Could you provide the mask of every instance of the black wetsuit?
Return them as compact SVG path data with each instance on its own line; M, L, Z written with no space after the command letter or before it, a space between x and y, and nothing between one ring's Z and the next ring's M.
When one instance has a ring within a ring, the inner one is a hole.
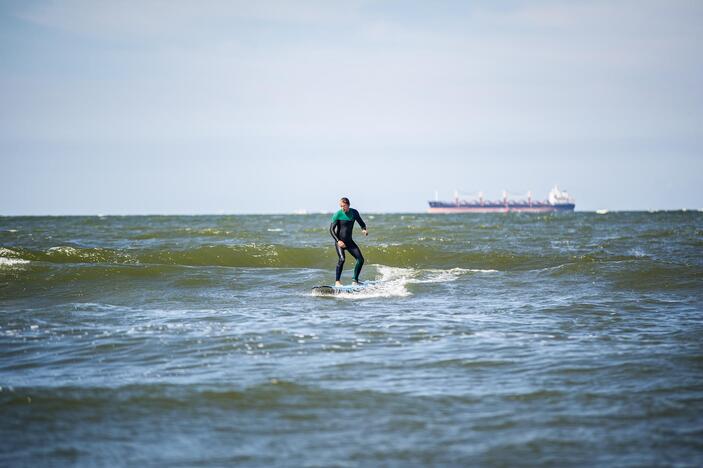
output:
M348 250L351 255L356 259L356 264L354 269L353 280L358 281L359 274L364 263L364 258L359 248L351 237L355 220L365 231L366 225L356 209L350 208L346 214L341 208L338 212L333 215L329 231L335 241L335 248L339 258L336 269L336 281L340 280L345 260L345 250ZM339 240L343 241L346 247L342 249L337 243Z

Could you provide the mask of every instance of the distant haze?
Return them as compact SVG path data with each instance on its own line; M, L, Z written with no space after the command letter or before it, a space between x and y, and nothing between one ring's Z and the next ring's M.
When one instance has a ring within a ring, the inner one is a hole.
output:
M555 183L576 197L576 210L703 208L703 2L697 1L368 1L38 1L4 1L0 5L0 215L40 214L253 213L335 210L339 196L347 196L360 211L424 211L438 189L441 199L450 199L455 189L499 199L502 189L543 199Z

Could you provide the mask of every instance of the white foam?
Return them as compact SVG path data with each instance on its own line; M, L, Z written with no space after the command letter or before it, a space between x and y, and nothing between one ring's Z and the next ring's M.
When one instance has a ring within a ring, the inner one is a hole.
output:
M471 273L495 273L499 270L487 269L475 269L454 268L445 270L437 269L419 270L419 277L413 280L412 282L421 283L434 283L455 281L462 276Z
M281 228L268 228L267 231L270 232L281 232L284 230Z
M463 268L441 269L420 269L393 267L384 265L370 265L376 268L377 274L376 280L362 289L346 292L341 292L333 296L338 298L361 299L384 297L403 297L413 295L406 286L410 284L443 283L455 281L464 275L474 273L497 273L499 270L485 269L467 269Z
M463 268L441 269L420 269L393 267L382 265L375 265L378 274L377 283L372 284L360 291L339 294L338 296L347 297L355 299L378 297L402 297L412 295L412 293L408 290L407 285L412 284L435 283L445 283L455 281L464 275L472 273L494 273L499 271L488 269L467 269Z
M453 240L441 237L418 237L418 241L424 242L428 241L439 242L450 242Z
M29 261L21 258L15 258L20 256L19 253L7 248L0 248L0 266L6 266L10 267L30 263Z
M628 251L628 254L639 258L644 257L648 256L647 255L641 248L637 247L633 248Z
M19 255L17 253L17 252L7 248L1 247L0 250L0 256L5 257L11 257Z
M67 246L55 246L57 247L52 247L47 250L47 253L51 254L55 253L64 254L75 254L77 251L77 249L73 247Z
M411 294L405 286L407 282L401 278L387 281L380 281L377 283L371 284L360 290L339 293L334 297L354 299L363 299L385 297L403 297L411 295Z
M399 279L407 279L413 276L417 270L409 268L392 267L383 265L374 265L380 275L379 281L389 281Z
M17 265L31 263L28 261L29 260L12 258L0 257L0 266L13 266Z
M418 269L390 267L383 265L377 265L377 270L381 275L380 281L391 281L397 279L401 279L408 283L433 283L450 282L455 281L462 276L471 273L495 273L499 270L487 269L469 269L463 268L439 269Z

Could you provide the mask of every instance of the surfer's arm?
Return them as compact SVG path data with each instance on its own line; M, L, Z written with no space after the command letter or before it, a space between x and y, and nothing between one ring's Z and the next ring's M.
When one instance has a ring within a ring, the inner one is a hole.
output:
M339 238L337 234L338 221L336 219L331 222L329 229L329 232L336 242L339 242Z
M365 234L367 234L367 227L365 223L361 217L358 211L359 210L354 210L354 217L355 219L361 227Z

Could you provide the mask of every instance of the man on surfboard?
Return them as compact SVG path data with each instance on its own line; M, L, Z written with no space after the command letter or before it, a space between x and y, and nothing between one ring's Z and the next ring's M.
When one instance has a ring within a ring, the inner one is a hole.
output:
M365 236L368 235L367 227L356 209L350 208L350 202L348 198L344 197L340 199L339 205L341 209L333 215L331 224L329 230L331 235L335 241L335 248L338 255L338 261L336 269L336 279L335 286L343 286L340 280L345 260L345 251L348 251L356 260L352 282L353 285L358 285L359 274L364 263L364 258L359 248L352 238L352 232L355 221L359 223Z

